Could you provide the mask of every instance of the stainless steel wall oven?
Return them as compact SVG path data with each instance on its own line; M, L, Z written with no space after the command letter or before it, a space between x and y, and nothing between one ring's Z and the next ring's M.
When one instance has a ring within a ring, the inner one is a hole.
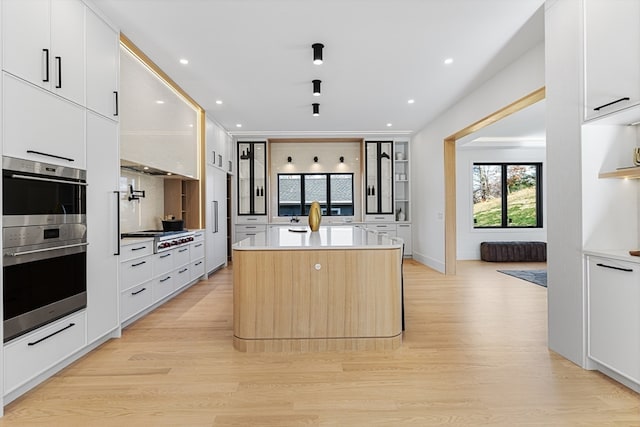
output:
M86 205L86 171L67 167L7 157L3 157L3 279L4 343L12 339L73 312L86 307L86 252L87 248Z

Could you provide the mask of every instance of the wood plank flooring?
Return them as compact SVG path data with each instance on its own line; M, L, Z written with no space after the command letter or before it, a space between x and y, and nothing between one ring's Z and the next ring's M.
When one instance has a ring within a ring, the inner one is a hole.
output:
M599 373L583 370L547 349L546 288L499 273L495 269L544 268L544 264L459 262L457 276L446 277L413 261L405 261L406 330L402 347L396 351L324 353L240 353L232 348L232 268L225 269L211 276L123 331L123 338L109 342L6 407L0 426L311 426L316 425L349 426L455 425L464 426L640 426L640 396Z

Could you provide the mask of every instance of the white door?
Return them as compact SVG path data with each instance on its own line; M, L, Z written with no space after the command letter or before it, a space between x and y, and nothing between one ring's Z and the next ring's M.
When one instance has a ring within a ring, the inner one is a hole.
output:
M206 210L207 217L206 224L206 272L208 273L222 266L226 263L227 253L227 225L226 214L227 210L226 189L226 172L207 164L206 179L206 199L207 203Z
M88 108L106 117L117 120L118 109L117 102L119 59L119 42L118 33L114 30L92 11L87 8L86 21L86 84L86 104Z
M87 116L87 183L87 239L89 244L87 250L87 291L88 295L87 310L87 334L89 343L118 328L119 324L118 308L119 294L118 278L119 256L118 216L119 153L118 124L88 111Z

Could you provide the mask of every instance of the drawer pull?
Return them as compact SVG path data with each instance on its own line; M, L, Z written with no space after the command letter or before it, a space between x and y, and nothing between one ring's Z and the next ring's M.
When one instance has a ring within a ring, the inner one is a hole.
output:
M146 248L146 246L141 246L143 247L131 248L131 251L136 251L141 250Z
M195 248L200 247L203 245L201 244L197 244L193 247L197 247Z
M203 261L198 261L200 262L195 263L195 266L197 266L203 263L201 262Z
M168 254L161 255L159 258L161 259L171 256L171 253L166 253Z
M69 325L59 330L39 339L33 342L29 342L27 346L33 346L39 344L39 343L48 339L76 325L74 324L76 323L70 323Z
M179 249L181 250L177 251L181 253L186 251L189 249L187 248L182 248L184 249Z
M165 282L171 278L171 276L167 276L166 278L162 279L161 279L158 281L162 283Z
M608 265L600 263L595 264L600 267L602 267L617 270L627 272L633 272L633 269L628 268L624 268L613 266Z
M628 101L631 99L628 97L623 97L608 103L594 108L594 111L598 111L602 109L617 103L624 101Z
M131 292L131 295L134 296L143 292L146 290L146 287L141 289L140 290L135 292Z
M184 268L184 269L179 271L178 273L181 274L187 271L188 269L189 268Z
M131 265L131 267L136 267L141 265L146 264L146 261L142 261L138 263L136 263Z

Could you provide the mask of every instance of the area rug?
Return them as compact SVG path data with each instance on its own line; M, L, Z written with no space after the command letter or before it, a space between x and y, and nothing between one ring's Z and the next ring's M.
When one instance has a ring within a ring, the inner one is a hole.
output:
M516 277L536 284L547 288L547 270L497 270L498 272Z

